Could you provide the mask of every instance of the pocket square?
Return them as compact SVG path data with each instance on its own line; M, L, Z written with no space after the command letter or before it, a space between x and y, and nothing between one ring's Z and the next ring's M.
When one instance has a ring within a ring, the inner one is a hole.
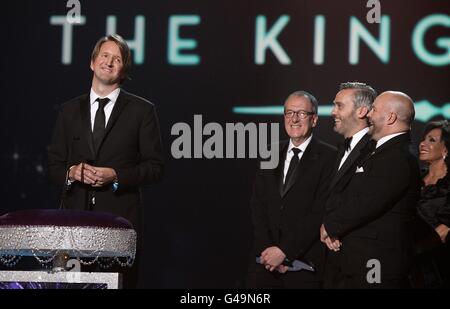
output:
M361 166L362 167L357 167L356 171L354 172L357 173L363 173L364 171L363 167Z

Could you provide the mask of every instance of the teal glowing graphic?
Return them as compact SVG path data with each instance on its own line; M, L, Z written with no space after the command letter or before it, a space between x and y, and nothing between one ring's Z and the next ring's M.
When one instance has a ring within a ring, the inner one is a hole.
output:
M312 41L308 35L302 37L294 36L286 31L290 27L295 27L291 21L296 20L300 16L285 14L269 18L265 15L261 15L249 16L247 21L242 21L244 25L249 25L248 21L255 19L254 28L250 29L253 36L248 36L248 40L253 40L253 60L255 65L262 66L266 64L268 55L272 55L283 66L293 65L298 61L308 61L312 59L298 59L308 55L307 49L312 48L313 62L316 66L327 65L326 58L330 51L327 46L336 45L327 43L335 38L326 38L327 27L337 27L324 15L314 15ZM349 16L348 36L348 46L342 45L347 39L339 43L339 47L348 49L348 63L353 66L360 65L360 49L369 49L382 64L389 64L391 59L391 44L395 32L401 20L398 16L382 15L376 30L372 32L375 27L367 25L367 20L361 20L354 16ZM202 19L201 15L176 15L168 15L167 28L167 64L174 66L200 66L201 60L200 45L209 46L213 41L202 41L200 36L183 34L186 28L192 28L198 31L205 27L210 33L215 33L214 25L207 22L213 18ZM443 13L437 13L420 18L412 28L402 32L401 36L411 36L410 45L417 59L427 65L439 67L450 65L450 37L429 35L440 28L450 28L450 15ZM79 36L74 34L81 27L88 25L88 17L83 15L69 11L67 15L50 15L49 23L53 26L61 26L61 63L65 65L72 65L72 46L78 45ZM135 65L144 65L147 51L146 47L147 41L146 29L151 26L144 15L135 15L134 20L134 30L126 40L133 53L133 60ZM121 33L125 23L115 15L106 15L106 34ZM226 38L227 47L233 48L236 43L232 40L235 36L230 32ZM299 50L285 48L288 42L296 42L300 40ZM426 37L430 37L433 41L426 45ZM246 52L240 56L247 57L252 55ZM89 17L98 20L98 16ZM402 52L406 46L402 46ZM163 25L167 24L161 21Z
M198 65L200 62L200 57L196 54L182 54L181 51L184 50L194 50L197 46L197 40L191 38L189 39L180 37L180 27L185 26L192 26L199 25L201 21L200 16L196 15L174 15L169 17L169 28L168 51L168 60L170 64L175 65Z
M382 16L380 26L380 35L378 40L374 37L356 17L352 16L350 19L350 30L349 53L349 63L353 65L359 64L360 41L364 41L367 45L383 63L389 63L390 47L390 16Z
M415 107L416 115L415 119L419 121L426 122L435 117L438 116L442 115L445 119L450 119L450 103L446 103L441 106L441 107L433 105L432 103L427 100L423 100L415 102Z
M260 65L265 63L265 53L266 49L271 49L274 54L281 63L287 65L291 64L291 60L286 53L277 40L277 38L280 33L289 21L290 19L289 15L282 15L275 23L269 31L266 30L267 24L267 20L266 16L260 15L256 17L256 26L255 49L255 63Z
M134 22L134 31L135 35L134 39L127 40L127 45L128 43L130 49L133 50L133 60L136 65L141 65L144 63L145 55L145 26L146 22L145 21L145 17L141 15L136 15ZM106 34L109 35L115 34L121 32L117 32L117 17L113 15L109 15L111 16L107 16L106 23Z
M414 103L415 105L416 115L415 120L423 122L426 122L437 116L442 116L447 119L450 119L450 103L446 103L440 107L434 105L427 100L422 100ZM282 115L284 110L282 105L277 106L237 106L233 107L233 113L237 114L258 115ZM318 113L319 116L331 116L331 112L333 108L333 105L322 105L324 106L319 106Z
M424 38L429 28L436 26L440 26L450 28L450 16L443 14L433 14L428 16L419 22L413 32L412 39L412 46L414 51L418 58L422 60L426 64L434 66L445 66L450 64L450 37L442 37L437 39L435 43L439 48L444 50L445 52L441 54L434 54L429 51L425 46L425 42Z

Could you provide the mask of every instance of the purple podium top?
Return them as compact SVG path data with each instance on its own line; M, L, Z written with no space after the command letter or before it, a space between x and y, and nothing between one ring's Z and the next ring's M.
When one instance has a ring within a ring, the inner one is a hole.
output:
M45 209L35 209L31 210L25 210L13 212L0 216L0 227L5 226L57 226L80 227L91 227L112 228L133 229L133 225L129 221L122 217L107 213L87 211L73 210Z

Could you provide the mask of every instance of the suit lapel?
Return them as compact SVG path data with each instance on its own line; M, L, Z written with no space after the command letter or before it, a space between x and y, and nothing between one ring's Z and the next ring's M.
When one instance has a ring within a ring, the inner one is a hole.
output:
M84 135L88 144L89 149L91 153L91 158L94 158L95 154L92 132L91 122L90 111L90 104L89 95L86 95L85 97L81 99L80 104L81 126Z
M292 177L288 180L288 182L284 187L283 194L282 192L282 197L284 197L294 185L295 184L297 183L300 178L299 176L303 175L305 170L308 167L312 165L312 161L313 161L316 155L315 150L315 139L313 138L303 154L296 168L293 173Z
M373 157L377 155L382 152L386 149L394 146L401 143L410 142L410 137L408 133L404 133L393 138L384 143L373 151L372 153L367 155L363 161L358 165L362 167L364 163Z
M339 143L337 147L338 150L335 164L333 169L334 175L335 177L338 171L339 166L342 159L345 154L345 151L343 142L341 143Z
M363 151L367 144L370 140L370 136L366 133L361 140L357 143L355 147L347 158L342 166L336 173L330 185L330 188L333 188L347 171L352 167L357 159L362 155ZM340 162L340 159L338 164L337 162L337 165L336 170L339 166Z
M283 196L284 189L283 186L284 168L289 142L285 143L280 145L280 153L279 155L280 161L277 168L275 169L275 173L274 175L276 183L277 183L280 196Z
M386 142L376 149L375 150L373 153L373 155L375 155L379 153L385 149L390 147L396 144L403 142L408 142L410 141L410 137L409 134L405 133L392 138Z

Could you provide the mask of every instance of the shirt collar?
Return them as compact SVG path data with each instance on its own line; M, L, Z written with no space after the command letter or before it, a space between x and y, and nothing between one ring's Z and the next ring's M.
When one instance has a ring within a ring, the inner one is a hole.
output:
M352 136L352 139L350 145L350 150L354 149L354 148L357 144L365 135L369 130L369 128L367 127L359 131Z
M298 146L295 146L292 142L292 140L290 140L288 148L288 153L292 151L292 148L297 148L301 150L301 152L305 152L306 149L309 144L310 143L312 138L312 133L303 143Z
M396 133L388 135L385 136L378 140L377 143L376 148L380 147L382 145L391 139L397 136L402 134L406 134L408 132L399 132L401 133Z
M99 98L109 98L110 100L110 104L112 101L113 105L116 101L118 97L120 92L120 88L117 88L107 95L108 96L102 97L99 95L91 88L90 95L90 101L91 105L95 103L98 97Z

